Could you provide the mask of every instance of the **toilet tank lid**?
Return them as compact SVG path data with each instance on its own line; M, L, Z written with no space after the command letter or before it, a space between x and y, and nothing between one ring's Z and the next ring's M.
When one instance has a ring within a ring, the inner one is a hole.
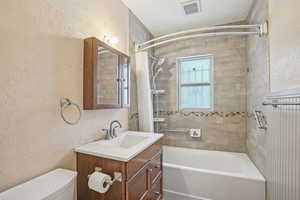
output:
M43 200L55 194L62 190L69 185L73 183L77 175L77 172L64 169L56 169L46 174L42 175L22 184L16 186L4 192L0 193L0 200Z

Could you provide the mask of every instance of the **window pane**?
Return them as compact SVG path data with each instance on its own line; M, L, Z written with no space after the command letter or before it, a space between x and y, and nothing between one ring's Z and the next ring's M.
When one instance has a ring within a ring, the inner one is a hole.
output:
M126 89L128 88L124 89L124 97L123 95L124 100L124 104L127 105L129 104L128 99L128 89Z
M202 74L203 78L202 77L203 82L210 82L210 70L203 70Z
M123 77L125 81L124 82L124 87L128 87L128 67L124 67L123 70Z
M199 83L210 82L210 73L211 63L210 58L200 58L198 59L186 60L182 60L180 63L180 67L181 83Z
M184 109L196 108L201 109L207 109L211 108L211 86L182 86L181 89L181 108Z

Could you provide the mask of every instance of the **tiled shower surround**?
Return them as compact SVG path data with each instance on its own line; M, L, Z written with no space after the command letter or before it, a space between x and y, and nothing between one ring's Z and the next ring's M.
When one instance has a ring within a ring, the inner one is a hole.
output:
M246 152L246 146L246 73L246 37L240 36L225 36L223 37L199 38L172 43L155 49L155 56L166 57L166 61L162 67L163 71L159 76L157 80L157 88L166 90L166 94L160 95L158 101L155 99L158 104L159 116L166 118L166 122L158 124L159 132L165 133L164 144L168 145L191 148L239 152ZM214 54L214 112L179 112L177 109L177 101L176 58L181 57ZM178 132L169 132L166 130L175 130L188 129L191 128L202 128L202 139L197 139L193 138L186 134Z

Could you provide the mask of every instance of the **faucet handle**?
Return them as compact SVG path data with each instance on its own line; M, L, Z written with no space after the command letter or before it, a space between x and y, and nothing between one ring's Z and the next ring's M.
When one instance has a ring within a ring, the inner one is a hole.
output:
M110 132L109 131L108 129L103 128L102 131L106 133Z
M118 124L119 125L114 126L113 129L120 128L122 128L122 126Z
M107 129L102 129L103 133L104 131L106 135L105 134L105 139L109 139L109 130Z

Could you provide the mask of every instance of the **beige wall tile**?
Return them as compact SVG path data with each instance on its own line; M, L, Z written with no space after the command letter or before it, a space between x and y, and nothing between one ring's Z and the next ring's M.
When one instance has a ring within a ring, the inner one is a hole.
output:
M172 43L155 49L155 55L167 58L166 62L163 66L163 71L158 78L157 85L159 89L166 89L166 94L159 97L159 110L168 111L177 111L177 102L176 57L182 57L209 54L214 54L214 100L215 111L220 112L245 112L246 108L246 81L246 37L215 37L213 38L206 38L194 39ZM166 133L165 144L170 145L183 147L215 150L216 149L239 152L245 152L246 148L246 135L245 118L238 116L226 118L224 117L185 117L179 114L165 116L168 122L164 125L160 125L161 129L166 128L172 129L177 128L201 128L203 136L201 140L195 140L187 135L171 133Z

